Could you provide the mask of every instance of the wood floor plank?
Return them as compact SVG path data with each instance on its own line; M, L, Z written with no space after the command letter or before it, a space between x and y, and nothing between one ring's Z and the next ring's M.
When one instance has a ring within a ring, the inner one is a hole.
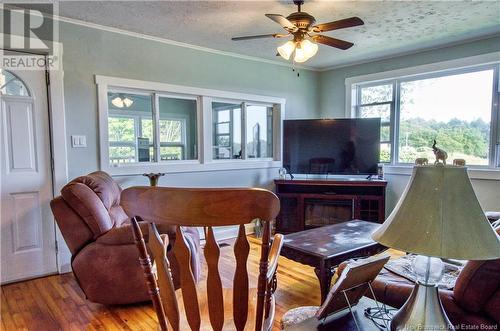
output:
M72 273L42 278L1 286L1 331L14 331L25 330L32 331L59 330L122 331L156 330L157 322L155 313L151 305L147 303L121 306L105 306L88 301L80 289ZM317 279L312 268L284 258L280 257L277 276L278 282L278 288L276 292L276 315L273 330L279 330L279 322L283 313L292 308L308 305L318 305L320 298L319 287ZM224 288L231 287L234 275L235 261L232 247L220 247L220 262L221 280ZM249 235L250 252L247 264L249 275L250 288L256 288L260 253L260 241ZM205 282L207 275L206 264L201 253L202 261L202 281ZM203 316L204 323L208 323L208 316Z

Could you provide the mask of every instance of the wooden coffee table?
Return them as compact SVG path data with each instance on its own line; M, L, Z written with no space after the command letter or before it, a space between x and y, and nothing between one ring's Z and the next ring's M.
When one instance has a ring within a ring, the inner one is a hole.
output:
M358 220L352 220L352 221L326 226L285 235L283 247L281 251L281 255L300 263L309 265L315 268L315 272L319 280L321 295L321 303L323 303L329 291L334 268L344 261L353 258L370 256L386 250L387 248L371 239L371 233L375 231L381 224Z

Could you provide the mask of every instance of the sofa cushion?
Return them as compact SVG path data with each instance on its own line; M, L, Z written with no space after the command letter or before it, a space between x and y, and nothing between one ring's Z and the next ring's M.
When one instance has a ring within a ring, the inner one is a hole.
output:
M479 261L468 261L458 277L454 291L454 299L465 309L475 312L480 312L485 304L500 287L500 277L498 277L500 270L500 259L495 260Z
M72 181L63 187L60 194L69 205L85 222L92 232L95 238L105 232L109 231L113 226L113 222L108 211L104 206L102 202L96 194L89 187L82 183Z
M61 194L66 201L78 214L86 223L91 230L95 238L108 231L114 226L120 226L128 221L128 217L120 205L121 188L106 172L98 171L85 176L78 177L70 182L61 190Z
M71 181L74 182L78 182L84 184L90 188L99 198L102 202L105 208L109 211L113 205L114 206L119 205L120 201L121 188L106 172L100 171L96 171L84 176L79 177Z

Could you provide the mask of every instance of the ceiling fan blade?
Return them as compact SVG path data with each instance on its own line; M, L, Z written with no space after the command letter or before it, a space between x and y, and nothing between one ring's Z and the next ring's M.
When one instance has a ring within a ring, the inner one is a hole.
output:
M313 31L316 32L322 32L329 31L346 28L362 25L364 25L364 22L358 17L353 17L345 19L344 19L327 23L319 24L313 27Z
M263 35L257 35L247 36L235 37L231 38L231 40L236 41L248 40L253 39L272 38L280 37L283 35L277 34L265 34Z
M288 31L294 32L298 30L298 28L291 22L286 18L283 16L279 14L265 14L265 16L269 18L279 24L285 29Z
M344 50L348 49L354 45L355 44L346 41L326 36L322 35L315 35L310 37L317 42L326 45Z

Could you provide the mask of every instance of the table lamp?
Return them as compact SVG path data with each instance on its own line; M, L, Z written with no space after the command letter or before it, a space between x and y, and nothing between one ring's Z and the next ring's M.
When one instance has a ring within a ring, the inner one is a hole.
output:
M391 322L391 330L455 330L444 312L439 296L437 284L443 275L443 264L440 258L471 260L483 260L500 258L500 240L485 216L476 196L467 173L467 168L463 166L448 166L438 163L434 165L418 165L414 167L412 176L401 198L393 211L379 229L372 234L372 238L385 246L420 255L415 258L413 268L416 278L416 284L409 298L400 310L396 313Z

